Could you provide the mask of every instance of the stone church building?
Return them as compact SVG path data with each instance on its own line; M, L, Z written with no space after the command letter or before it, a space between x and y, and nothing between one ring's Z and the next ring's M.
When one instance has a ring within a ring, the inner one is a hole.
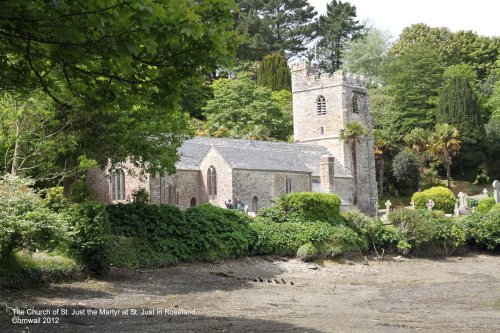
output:
M153 175L137 177L127 174L127 166L110 174L99 169L92 170L86 178L96 200L107 202L130 201L132 193L142 187L148 192L152 203L177 205L182 209L208 203L224 207L227 200L239 200L248 206L248 211L257 213L260 208L272 205L272 200L284 193L311 191L327 193L336 193L342 198L342 209L349 209L353 202L353 187L357 186L358 208L367 214L376 215L378 206L375 173L374 146L365 78L344 72L320 75L315 65L301 62L291 66L292 76L294 143L198 137L185 141L179 149L180 159L176 165L176 174L163 176ZM358 121L365 125L369 133L356 144L358 184L353 183L351 154L349 145L340 139L340 132L350 121Z

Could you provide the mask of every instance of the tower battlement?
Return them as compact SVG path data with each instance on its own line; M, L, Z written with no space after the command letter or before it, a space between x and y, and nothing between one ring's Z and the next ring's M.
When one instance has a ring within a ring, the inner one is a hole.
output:
M332 74L330 73L320 73L317 63L310 63L306 61L301 61L291 65L292 81L292 92L294 92L311 89L313 87L330 87L334 86L345 85L366 91L368 80L366 76L351 73L344 71L337 71Z

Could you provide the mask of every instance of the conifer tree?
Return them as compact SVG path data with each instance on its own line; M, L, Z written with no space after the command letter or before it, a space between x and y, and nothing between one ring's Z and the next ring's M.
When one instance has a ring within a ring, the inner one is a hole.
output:
M265 56L260 64L259 68L257 72L257 84L269 88L274 91L283 90L291 90L291 74L286 59L280 54L275 53L270 55Z
M331 73L339 69L342 63L342 55L347 42L361 36L361 31L364 25L360 25L356 19L356 7L347 2L332 0L327 6L327 10L326 14L319 17L319 26L318 28L321 39L318 45L320 53L320 67L324 70Z
M477 172L478 167L485 161L484 147L485 137L484 123L483 123L479 98L474 88L475 74L471 68L466 65L456 65L448 67L445 73L445 84L441 92L437 117L438 123L447 123L456 127L461 135L462 147L456 158L454 170L460 176L473 180Z

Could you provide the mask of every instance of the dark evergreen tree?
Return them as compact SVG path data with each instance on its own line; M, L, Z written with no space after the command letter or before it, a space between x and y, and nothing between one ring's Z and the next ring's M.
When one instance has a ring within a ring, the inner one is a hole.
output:
M281 90L287 90L291 91L291 74L286 59L280 54L275 53L270 55L265 56L260 64L259 68L257 72L257 84L263 86L267 87L274 91Z
M262 59L265 55L277 52L284 54L287 59L293 56L297 56L306 50L306 45L315 37L316 29L316 24L313 19L317 13L307 0L237 0L236 2L240 8L240 12L236 20L237 24L236 28L245 38L238 51L239 59L255 61Z
M474 88L475 75L472 69L465 65L455 65L448 68L445 73L445 84L440 95L439 106L437 116L437 121L441 123L447 123L456 127L460 133L460 138L462 142L462 146L456 157L453 170L455 175L471 180L475 178L479 166L485 162L485 139L486 135L481 114L481 108L478 96Z
M326 14L319 17L319 24L318 29L321 39L319 43L320 67L323 70L331 73L339 69L342 62L342 54L347 41L353 40L361 36L361 32L363 27L356 19L356 7L347 2L332 0L327 6L327 10Z

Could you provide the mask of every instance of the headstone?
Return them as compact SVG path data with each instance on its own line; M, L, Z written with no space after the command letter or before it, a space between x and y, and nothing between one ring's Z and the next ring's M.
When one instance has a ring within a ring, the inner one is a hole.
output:
M495 202L498 203L500 202L500 181L496 180L495 180L492 185L493 185L493 191Z
M458 196L460 204L459 207L460 211L467 212L467 198L468 198L467 194L463 193L464 192L459 192Z
M386 215L388 215L390 211L390 207L392 206L392 202L391 204L390 200L387 200L386 204L385 202L386 211Z
M488 192L489 193L487 189L485 188L484 187L483 194L486 196L488 196Z
M415 204L413 200L410 202L411 209L414 210L415 208Z
M460 215L460 211L458 205L458 203L455 203L454 214L455 217L459 217Z
M426 204L427 209L430 211L432 211L432 209L435 205L434 201L431 199L429 199Z

